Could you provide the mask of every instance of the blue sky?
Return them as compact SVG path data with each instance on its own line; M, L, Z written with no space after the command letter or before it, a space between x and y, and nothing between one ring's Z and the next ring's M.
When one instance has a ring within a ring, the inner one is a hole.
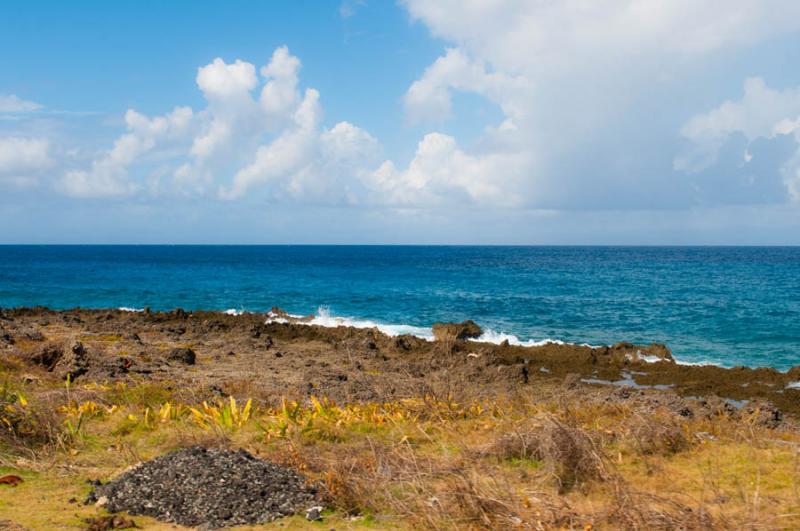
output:
M508 0L269 2L5 1L0 24L0 207L0 243L392 243L603 244L800 244L800 5L786 0L671 1L625 0L542 3Z

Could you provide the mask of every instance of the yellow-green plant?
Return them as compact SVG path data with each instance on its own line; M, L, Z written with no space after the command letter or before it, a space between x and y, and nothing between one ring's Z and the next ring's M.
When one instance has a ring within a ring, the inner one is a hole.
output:
M191 408L189 408L181 404L172 405L171 402L166 402L159 408L158 417L162 423L179 420L189 413Z
M21 392L17 391L11 391L7 384L3 384L0 388L0 405L2 405L2 416L0 416L0 421L8 430L14 430L15 420L19 415L23 413L28 404L27 400Z
M252 407L252 399L248 399L244 407L239 407L234 397L230 396L228 402L218 401L216 405L209 405L205 400L200 408L188 408L197 424L204 428L214 427L228 431L234 431L244 426L250 418Z
M58 410L65 415L64 424L67 430L67 434L73 437L81 435L81 429L86 419L113 413L118 410L118 406L104 407L93 401L86 401L79 403L73 400L70 400Z

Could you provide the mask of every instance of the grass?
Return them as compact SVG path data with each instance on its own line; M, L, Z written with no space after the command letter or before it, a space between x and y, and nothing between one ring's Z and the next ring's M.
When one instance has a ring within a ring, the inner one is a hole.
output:
M92 487L73 474L65 473L49 477L44 477L49 474L26 472L14 469L0 468L1 474L14 473L23 475L25 482L12 490L0 492L0 520L9 520L23 525L29 529L43 530L50 529L85 529L85 519L98 517L102 512L93 506L85 506L82 502ZM292 517L265 527L315 530L335 528L340 529L364 529L373 528L377 521L365 519L353 520L328 512L324 514L326 528L320 524L308 522L301 516ZM148 517L134 516L134 520L140 528L158 530L184 529L180 526L163 523ZM236 529L262 529L266 526L243 526ZM99 474L103 473L105 469L100 468L93 470Z
M123 340L122 336L118 334L92 334L90 335L83 335L79 336L79 340L83 342L93 342L114 343L119 342Z
M102 515L102 509L80 504L90 489L86 479L108 480L135 463L181 447L197 444L246 448L256 455L294 466L325 487L327 511L324 524L310 523L298 516L271 525L302 529L419 528L493 529L520 526L537 529L564 528L698 529L721 528L786 529L800 527L800 436L796 430L772 431L748 421L734 422L726 418L685 419L664 411L644 413L611 403L559 396L537 399L530 395L512 395L488 400L427 396L386 403L338 404L319 396L302 401L283 400L277 405L258 404L244 397L184 402L192 393L176 394L168 383L90 384L27 381L9 369L0 378L0 474L17 473L26 481L17 488L0 486L0 515L31 529L82 528L84 518ZM147 518L133 517L140 527L171 529Z

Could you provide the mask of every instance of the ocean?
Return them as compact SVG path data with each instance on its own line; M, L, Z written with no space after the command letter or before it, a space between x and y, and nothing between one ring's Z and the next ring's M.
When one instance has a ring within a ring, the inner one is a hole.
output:
M55 309L82 308L172 309L265 312L275 305L297 315L315 314L315 323L326 325L378 326L390 334L409 333L429 337L432 322L474 319L484 330L483 340L527 344L552 341L599 345L621 341L667 343L679 362L774 367L783 370L800 364L800 247L531 247L447 246L0 246L0 308L43 305Z

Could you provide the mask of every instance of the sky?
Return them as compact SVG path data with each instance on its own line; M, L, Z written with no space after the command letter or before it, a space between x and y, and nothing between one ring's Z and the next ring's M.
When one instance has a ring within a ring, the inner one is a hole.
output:
M0 243L488 244L709 245L800 245L800 3L793 0L466 0L194 1L4 0L0 26Z

